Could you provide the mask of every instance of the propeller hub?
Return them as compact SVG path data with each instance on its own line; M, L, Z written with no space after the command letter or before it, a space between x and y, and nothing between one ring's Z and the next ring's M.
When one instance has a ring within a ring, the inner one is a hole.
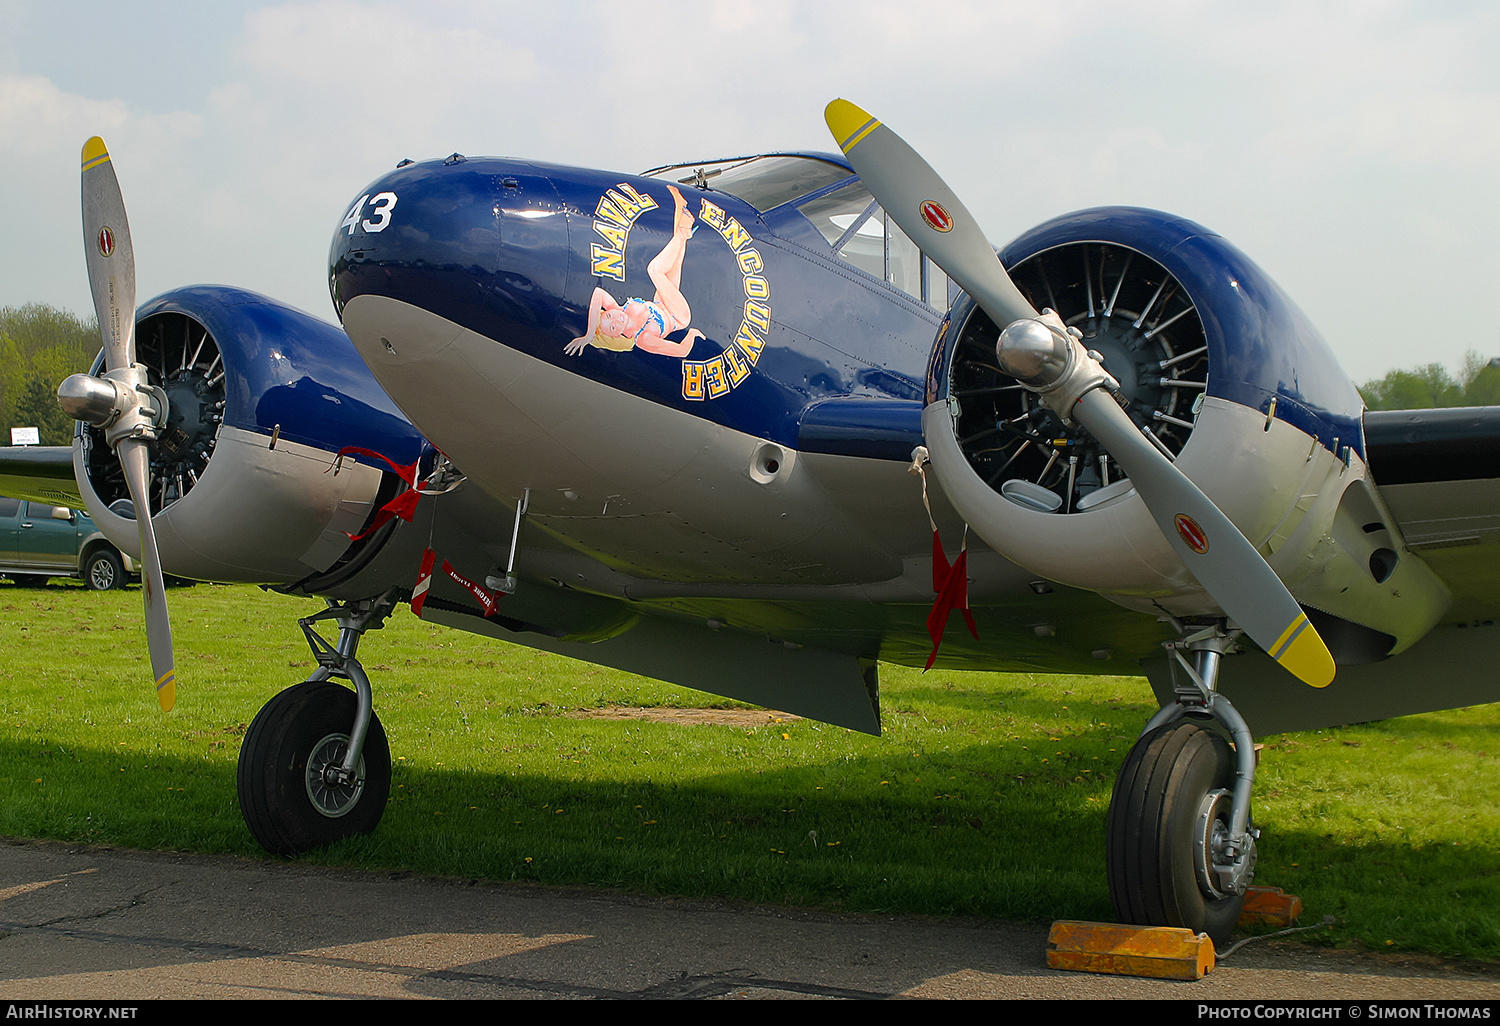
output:
M1102 367L1096 354L1084 351L1077 328L1066 327L1057 313L1049 309L1038 318L1024 318L1013 321L1002 331L996 345L997 360L1001 369L1038 394L1042 401L1067 424L1072 424L1072 407L1084 393L1099 387L1118 390L1118 382Z
M996 347L996 354L1001 370L1036 390L1046 389L1056 384L1068 374L1074 362L1073 344L1065 331L1060 331L1035 318L1024 318L1012 322L1001 332Z
M109 379L77 372L63 380L58 389L59 404L68 416L96 427L106 427L120 416L130 399L132 390Z

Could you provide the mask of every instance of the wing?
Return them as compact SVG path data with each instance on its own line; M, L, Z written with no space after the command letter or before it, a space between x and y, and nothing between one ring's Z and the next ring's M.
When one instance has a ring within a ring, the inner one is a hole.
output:
M0 447L0 495L81 509L84 503L75 479L71 447L53 446Z
M1371 412L1364 419L1372 473L1409 550L1430 565L1454 594L1447 621L1482 623L1500 615L1500 407Z
M1361 549L1377 569L1414 561L1432 572L1451 599L1435 625L1418 640L1387 658L1378 650L1341 662L1336 685L1317 693L1290 687L1269 661L1255 652L1225 662L1219 686L1261 733L1313 729L1497 701L1500 693L1493 671L1500 656L1500 408L1478 408L1367 412L1364 423L1370 477L1379 485L1369 490L1364 515L1350 518L1343 532L1335 530L1328 543L1353 549L1372 537L1380 541ZM1146 670L1159 697L1170 696L1170 672L1164 658L1147 659ZM1344 640L1354 652L1368 643L1354 624L1333 625L1335 645Z

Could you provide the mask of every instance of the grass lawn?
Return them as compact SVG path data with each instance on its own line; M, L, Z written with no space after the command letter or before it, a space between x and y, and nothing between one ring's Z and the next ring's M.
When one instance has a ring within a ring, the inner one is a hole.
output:
M662 722L664 709L748 708L680 688L424 624L402 611L360 647L395 760L391 802L377 832L303 858L322 864L810 905L831 909L977 915L1020 920L1113 919L1105 881L1103 823L1115 772L1155 705L1142 679L929 672L883 667L884 737L762 713L732 722ZM321 605L242 587L203 586L170 592L179 679L177 709L162 715L152 693L138 591L94 593L58 582L43 590L0 583L0 834L265 857L240 819L234 769L245 727L271 694L305 677L314 664L295 621ZM1500 782L1496 776L1498 705L1265 739L1254 812L1263 834L1257 880L1302 896L1308 922L1335 915L1334 930L1299 935L1307 941L1485 959L1500 959ZM617 706L649 710L618 719L588 714Z

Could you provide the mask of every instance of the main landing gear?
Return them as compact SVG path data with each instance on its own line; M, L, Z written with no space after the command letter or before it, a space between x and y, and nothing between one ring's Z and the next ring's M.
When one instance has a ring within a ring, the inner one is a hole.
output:
M1176 701L1163 707L1150 721L1120 770L1109 809L1106 844L1110 891L1120 921L1130 924L1183 927L1207 934L1222 946L1236 925L1255 866L1259 833L1250 823L1250 796L1255 760L1249 727L1227 700L1215 690L1220 660L1235 640L1218 625L1210 625L1168 646L1173 658Z
M390 788L391 762L387 738L373 710L371 685L355 654L363 631L379 629L396 604L394 591L377 598L340 605L330 601L326 610L300 621L319 666L308 679L277 694L259 712L247 732L238 763L237 786L243 816L254 838L271 853L289 856L374 830L383 815ZM337 645L330 646L312 629L315 621L333 619L340 629ZM353 683L354 692L330 679L337 676Z

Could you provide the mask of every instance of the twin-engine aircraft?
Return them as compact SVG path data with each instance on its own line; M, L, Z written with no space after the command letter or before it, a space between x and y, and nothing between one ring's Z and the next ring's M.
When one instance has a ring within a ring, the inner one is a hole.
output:
M319 668L263 707L243 742L237 785L247 825L267 850L288 855L377 827L390 787L390 755L358 649L362 635L406 604L422 619L862 730L879 732L879 662L1005 671L1146 674L1161 706L1121 768L1106 826L1110 887L1122 921L1229 933L1254 872L1259 834L1250 817L1254 735L1339 724L1496 699L1497 411L1369 414L1320 335L1263 271L1219 235L1183 219L1141 208L1088 209L1044 223L997 252L935 171L878 120L840 99L826 113L841 154L779 153L667 166L637 175L459 155L400 166L361 191L334 232L327 279L342 329L244 291L212 285L177 289L136 308L130 238L111 159L97 138L84 147L85 242L105 346L94 372L64 381L59 397L80 423L71 455L79 500L116 544L142 558L150 654L164 708L176 685L161 575L259 583L328 600L326 610L302 622ZM0 489L59 502L59 484L14 452L0 466Z

